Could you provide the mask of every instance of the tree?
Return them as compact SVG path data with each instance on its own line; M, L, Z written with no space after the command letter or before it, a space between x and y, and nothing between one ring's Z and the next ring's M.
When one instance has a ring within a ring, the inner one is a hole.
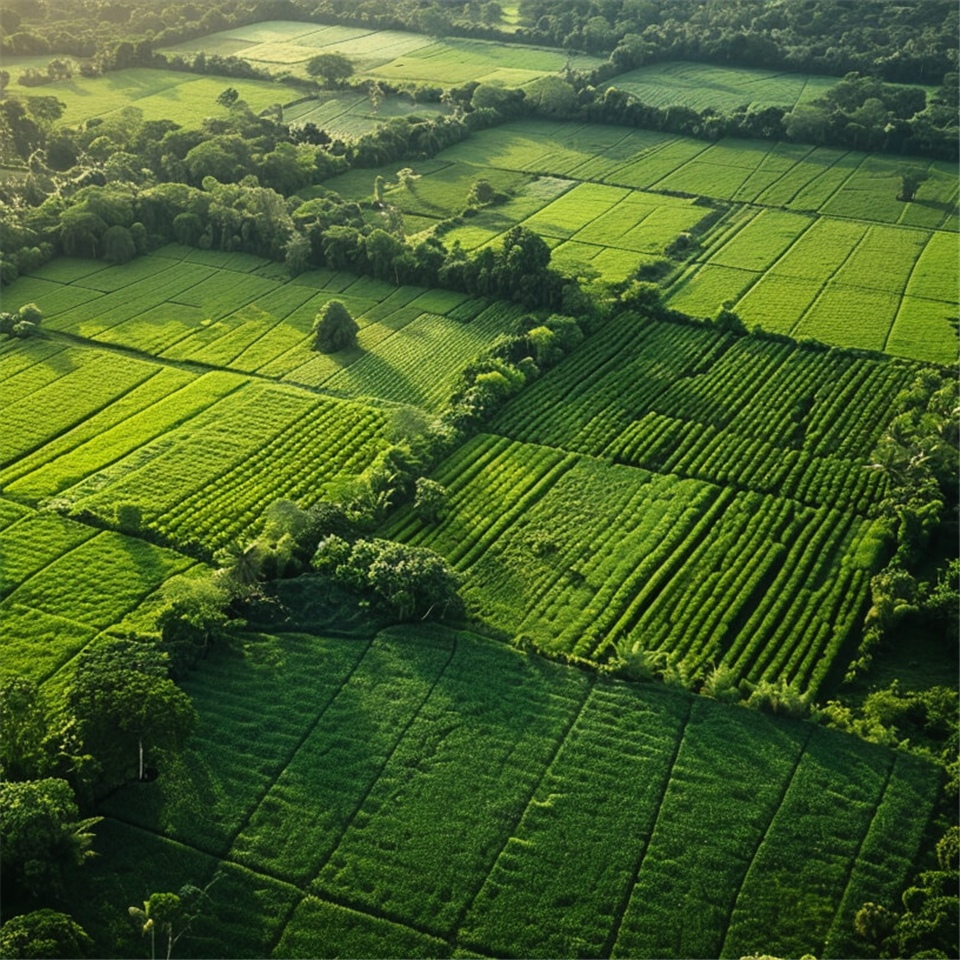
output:
M79 655L72 686L68 693L68 703L79 724L85 745L101 764L103 781L108 785L127 781L132 766L138 779L143 780L146 774L146 759L150 754L180 748L196 722L196 713L188 696L167 677L168 663L166 655L150 642L125 639L111 639L90 645Z
M234 105L239 98L239 94L236 88L228 87L220 93L216 99L216 103L220 105L228 108Z
M64 780L55 777L18 783L0 783L0 872L5 879L37 896L46 891L58 891L62 883L64 868L80 865L93 855L90 848L94 836L89 830L103 818L79 819L77 806L71 786Z
M36 682L24 677L13 677L5 680L0 687L0 767L0 775L6 781L26 780L39 776L44 765L43 743L47 733L47 719Z
M417 516L426 523L432 524L441 519L446 507L447 497L447 492L444 486L437 482L426 478L421 477L416 480L415 495L413 509Z
M104 259L116 264L121 264L131 261L137 254L136 244L129 229L119 225L114 225L106 230L103 237Z
M904 202L912 202L915 198L917 192L921 184L929 179L929 172L925 170L915 169L904 169L899 172L900 190L897 199Z
M354 74L354 64L344 55L337 53L322 53L310 59L306 65L306 71L311 76L321 78L326 86L335 87L342 86L345 80Z
M235 541L215 553L215 561L220 565L216 573L233 596L245 597L257 593L263 560L262 549L255 541L244 546Z
M29 303L22 306L15 315L10 332L15 336L22 339L39 334L43 315L36 303Z
M71 958L85 958L93 955L93 941L83 928L69 916L49 908L45 908L11 918L0 927L0 956L9 960L67 960Z
M356 336L359 328L346 306L340 300L332 300L327 302L316 316L312 331L314 338L312 349L323 353L333 353L346 348L356 346Z
M128 913L139 925L144 936L149 934L151 943L151 960L156 957L156 935L158 931L167 938L166 959L170 960L174 944L179 937L174 935L174 928L181 916L181 901L178 895L171 893L153 893L143 904L142 908L131 906Z

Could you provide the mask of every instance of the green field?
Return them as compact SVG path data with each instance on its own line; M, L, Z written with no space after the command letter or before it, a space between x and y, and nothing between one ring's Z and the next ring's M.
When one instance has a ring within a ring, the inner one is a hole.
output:
M569 62L573 69L588 71L603 63L602 58L553 49L456 38L438 39L417 33L281 21L268 21L207 35L196 40L164 48L161 52L172 54L202 52L224 56L233 55L278 72L292 68L302 71L306 61L320 53L337 53L349 58L354 65L355 73L397 82L424 82L442 85L458 85L469 81L500 82L508 86L521 86L545 75L560 73Z
M936 362L948 362L956 353L957 282L957 239L953 232L924 230L805 215L777 210L752 208L702 250L670 288L669 305L693 316L712 317L724 301L729 301L746 324L801 339L806 338Z
M172 550L161 549L138 538L100 530L57 515L0 499L0 614L4 636L0 677L25 676L39 683L65 681L72 659L97 635L135 617L137 609L172 576L196 566L195 562Z
M958 304L957 180L949 165L931 162L920 200L907 204L896 201L898 158L795 145L727 140L714 144L653 132L605 126L525 121L485 131L414 167L420 177L410 189L393 185L394 167L354 171L326 183L352 200L370 197L378 173L387 183L385 199L403 211L416 231L461 213L473 182L484 177L509 199L463 219L442 234L445 243L469 250L493 242L518 222L542 234L552 248L554 264L563 271L617 281L664 260L664 251L679 234L693 232L699 245L681 272L669 279L667 304L694 317L711 318L729 300L747 326L925 361L951 363L957 354L956 323ZM727 205L728 211L705 234L698 226L713 206Z
M324 185L350 199L370 199L375 177L382 176L388 185L383 194L385 201L398 207L418 233L462 212L473 184L483 178L509 198L474 214L441 233L448 250L458 243L465 251L501 242L506 232L517 224L540 234L552 249L552 264L564 273L595 272L600 278L616 282L663 258L664 250L682 233L694 229L711 210L688 200L552 176L533 176L486 168L471 163L434 160L413 165L419 177L412 189L393 184L396 165L350 172L332 179Z
M51 347L42 343L0 353L4 388L17 396L2 427L0 490L10 498L33 504L54 497L65 508L90 511L111 522L118 504L138 506L144 526L179 544L197 540L214 547L251 535L269 504L284 497L313 503L322 497L324 483L359 473L376 456L386 420L385 413L360 404L322 397L296 388L219 371L200 373L85 347Z
M722 114L745 105L758 110L769 106L792 107L819 98L838 82L835 77L785 73L770 70L727 67L681 61L647 66L621 74L605 85L628 92L647 104L662 107L681 105L700 110L711 108Z
M915 378L915 368L893 361L870 361L652 321L639 324L621 316L513 402L491 424L492 435L478 437L439 467L433 475L450 490L449 514L438 524L428 525L401 509L388 529L393 537L437 550L465 575L466 596L475 614L513 636L526 635L540 647L602 660L637 647L664 657L688 677L702 677L717 663L752 681L783 679L815 695L836 662L843 663L869 601L869 579L882 565L886 523L876 518L885 490L883 476L869 467L871 452L886 425L893 398Z
M120 917L161 876L166 887L214 882L208 907L181 946L191 956L220 956L227 941L234 956L739 956L759 952L840 956L863 950L851 932L852 914L866 897L889 902L902 883L930 813L934 767L839 734L722 706L655 686L622 684L531 658L470 634L424 628L388 630L371 640L330 640L299 633L246 635L242 650L213 655L185 682L201 716L200 728L180 760L152 785L127 787L104 804L98 842L105 855L84 876L99 911L79 918L101 943L118 934L132 956L138 945Z
M62 258L15 282L4 294L8 310L36 301L44 311L46 329L156 356L172 364L193 363L323 389L331 395L352 398L371 397L435 409L447 399L452 377L498 334L511 329L520 308L448 291L394 285L329 269L309 271L291 280L277 264L246 254L230 254L170 245L122 266L108 266L98 261ZM357 347L328 356L310 350L310 330L317 312L331 299L343 301L361 326Z
M237 90L240 97L255 113L276 104L293 104L283 112L287 123L313 122L335 136L358 136L370 132L389 117L433 111L408 99L387 96L375 109L365 93L326 91L305 102L294 88L264 81L206 76L183 72L145 68L131 68L111 72L102 77L86 78L80 76L35 88L13 86L11 90L21 96L54 95L66 105L61 123L73 126L95 117L109 117L128 107L139 109L145 121L175 118L182 126L196 126L209 117L227 116L229 110L215 101L228 85ZM28 66L45 68L48 58L15 58L15 63L4 67L14 73Z

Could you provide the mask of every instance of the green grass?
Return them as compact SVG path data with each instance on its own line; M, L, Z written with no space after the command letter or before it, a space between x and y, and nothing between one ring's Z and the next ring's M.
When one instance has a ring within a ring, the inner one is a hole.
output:
M45 313L44 328L142 352L175 364L186 361L325 389L346 398L373 397L437 409L447 397L450 378L499 334L513 329L518 310L456 293L405 287L327 269L311 271L291 280L262 257L195 250L173 244L124 265L91 271L91 261L59 259L4 290L9 310L35 300ZM10 415L0 465L28 454L43 436L49 439L51 419L67 429L75 418L90 416L128 391L134 397L150 392L136 381L159 376L157 365L98 352L51 353L49 361L21 372L15 351L0 354L0 367L12 370L0 387ZM326 356L311 350L311 327L320 308L334 297L343 301L361 327L357 347ZM62 401L67 385L89 399L80 409ZM161 370L165 380L174 376L173 369ZM33 413L39 406L46 415L38 419ZM51 348L30 345L25 352Z
M796 503L770 495L739 493L710 484L562 454L552 449L481 436L440 467L435 475L449 488L448 515L439 523L428 527L401 510L389 531L394 537L441 552L465 577L464 594L474 614L514 636L524 634L542 648L604 659L618 646L627 650L634 644L661 653L692 676L705 674L713 663L726 664L751 681L780 677L814 693L852 630L866 600L869 574L878 564L879 529L874 521L827 509L799 508Z
M757 110L770 106L792 107L819 98L838 81L833 77L783 73L768 70L734 68L681 61L644 67L619 75L606 85L631 93L645 103L661 107L681 105L700 110L710 107L720 112L731 112L739 106L749 106Z
M858 955L866 949L852 933L852 916L863 898L894 905L930 817L934 767L829 731L719 705L648 685L627 685L519 654L500 644L440 628L391 630L370 641L328 640L303 634L247 635L243 648L213 653L187 681L201 717L200 731L181 759L151 784L126 786L107 801L97 844L104 856L85 869L84 924L103 946L114 937L136 951L124 909L156 889L215 880L206 909L183 942L191 955L274 956L716 956L758 952Z
M385 78L393 82L425 82L451 86L472 80L501 82L510 86L519 86L545 75L560 73L570 61L574 69L587 71L601 64L602 58L558 50L490 41L449 38L438 40L423 34L391 30L374 30L283 21L268 21L216 33L162 49L168 53L193 53L201 50L226 56L235 55L275 71L292 68L303 73L306 61L319 53L338 53L352 60L357 75Z
M131 537L101 530L49 513L16 506L3 499L3 510L12 520L0 533L2 572L0 579L0 617L4 625L0 673L4 676L25 676L44 683L63 670L77 653L99 633L128 619L169 578L196 565L191 559Z

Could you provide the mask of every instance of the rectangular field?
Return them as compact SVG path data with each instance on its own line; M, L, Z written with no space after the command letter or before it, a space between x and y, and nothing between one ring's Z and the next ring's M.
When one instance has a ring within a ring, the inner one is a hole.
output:
M498 335L513 330L519 309L447 291L401 286L327 269L310 271L290 281L274 264L257 257L168 245L155 253L122 265L87 271L92 262L61 258L18 280L3 292L7 310L35 301L45 313L44 328L154 355L172 364L256 374L325 390L345 398L372 397L436 409L447 399L451 378ZM109 396L131 389L133 379L154 376L157 367L100 352L85 359L83 376L74 370L72 382L86 394ZM311 329L317 312L331 299L342 300L361 327L357 347L326 356L311 350ZM0 387L11 399L7 459L28 452L32 431L46 429L31 415L29 403L47 402L41 393L28 402L23 391L35 389L21 375ZM29 376L55 379L58 363L68 363L65 356L36 368ZM61 420L72 415L70 406L60 406L50 414ZM97 407L87 404L84 417ZM0 362L13 362L8 352Z
M660 107L682 105L698 110L709 108L726 113L744 105L758 110L769 106L792 107L819 98L838 81L834 77L784 73L769 70L726 67L682 61L644 67L621 74L606 85L632 94L645 103Z
M869 576L879 565L882 523L824 507L817 509L768 494L743 493L707 483L610 464L548 448L481 435L439 467L434 475L448 490L448 513L441 522L427 526L402 509L388 529L392 537L438 551L464 576L464 593L474 614L513 636L527 636L543 649L600 659L638 647L662 656L688 677L704 676L714 664L727 665L752 682L780 677L813 695L859 620L869 596Z
M652 686L598 680L594 675L527 657L498 643L438 628L391 629L370 640L329 640L304 634L247 634L243 647L202 662L185 684L201 714L199 732L178 763L165 769L149 792L134 785L105 801L101 831L111 856L85 870L89 914L77 917L98 938L118 896L139 899L139 888L161 869L170 886L216 878L208 905L184 941L192 956L217 956L228 919L234 955L434 956L739 956L770 949L782 954L853 955L865 949L852 932L852 916L864 898L892 906L930 816L936 772L932 765L819 728L738 710ZM117 891L116 858L135 894Z

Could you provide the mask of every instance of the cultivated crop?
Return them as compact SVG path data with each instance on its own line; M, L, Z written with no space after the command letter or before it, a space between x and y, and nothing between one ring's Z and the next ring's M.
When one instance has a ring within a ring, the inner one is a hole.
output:
M104 803L104 832L114 869L87 873L103 904L117 885L114 849L136 837L138 868L160 869L170 885L214 882L207 909L189 933L192 953L213 954L227 932L236 949L263 956L279 941L278 955L353 951L360 955L450 956L455 952L540 956L743 955L766 948L790 954L856 951L851 919L864 895L888 898L898 889L928 819L933 767L813 726L804 727L647 685L628 685L532 658L463 632L393 629L370 640L329 640L304 634L246 635L241 650L206 660L186 683L202 717L194 743L154 786L129 788ZM101 908L84 919L87 930L106 930Z

